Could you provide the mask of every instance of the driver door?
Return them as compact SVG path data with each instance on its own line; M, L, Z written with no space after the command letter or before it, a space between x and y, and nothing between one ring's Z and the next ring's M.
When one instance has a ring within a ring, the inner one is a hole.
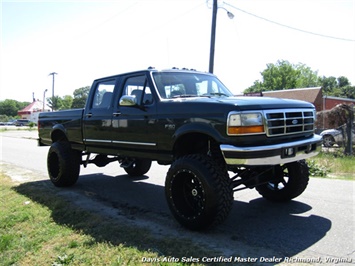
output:
M121 98L127 96L134 101L129 105L123 104L122 101L115 104L112 120L112 144L119 150L126 150L125 154L129 154L132 156L146 155L147 152L153 152L157 149L156 136L156 102L153 95L145 73L130 75L123 78L121 94Z

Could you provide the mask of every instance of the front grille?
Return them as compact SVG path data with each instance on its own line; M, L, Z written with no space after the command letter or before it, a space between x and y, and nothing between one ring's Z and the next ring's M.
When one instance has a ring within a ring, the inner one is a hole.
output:
M266 130L267 136L271 137L275 136L295 134L307 132L314 132L315 116L313 110L306 109L308 110L291 109L293 110L272 110L264 111L266 122Z

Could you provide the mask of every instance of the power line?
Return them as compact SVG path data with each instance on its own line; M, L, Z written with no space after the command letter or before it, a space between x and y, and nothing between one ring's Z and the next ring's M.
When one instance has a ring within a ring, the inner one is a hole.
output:
M249 15L268 22L280 26L293 30L308 34L314 35L322 37L327 38L338 40L351 42L355 42L355 40L353 39L344 38L327 35L317 33L301 29L290 26L271 20L257 15L249 12L247 11L234 6L228 3L224 2L224 4L239 11Z

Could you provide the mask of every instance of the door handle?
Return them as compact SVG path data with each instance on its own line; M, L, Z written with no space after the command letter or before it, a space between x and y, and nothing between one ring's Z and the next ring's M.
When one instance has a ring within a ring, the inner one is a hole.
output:
M88 118L92 117L92 113L87 113L85 116Z
M112 116L116 117L122 114L120 112L116 112L112 114L114 115Z

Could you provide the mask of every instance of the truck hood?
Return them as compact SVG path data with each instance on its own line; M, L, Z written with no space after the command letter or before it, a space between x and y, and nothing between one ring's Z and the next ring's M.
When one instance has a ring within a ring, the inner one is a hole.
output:
M239 96L235 97L202 97L180 98L174 99L173 101L187 102L202 103L213 103L226 105L231 105L236 107L241 110L262 110L271 109L294 108L314 108L313 104L304 101L287 99L282 98L264 97L254 97Z

